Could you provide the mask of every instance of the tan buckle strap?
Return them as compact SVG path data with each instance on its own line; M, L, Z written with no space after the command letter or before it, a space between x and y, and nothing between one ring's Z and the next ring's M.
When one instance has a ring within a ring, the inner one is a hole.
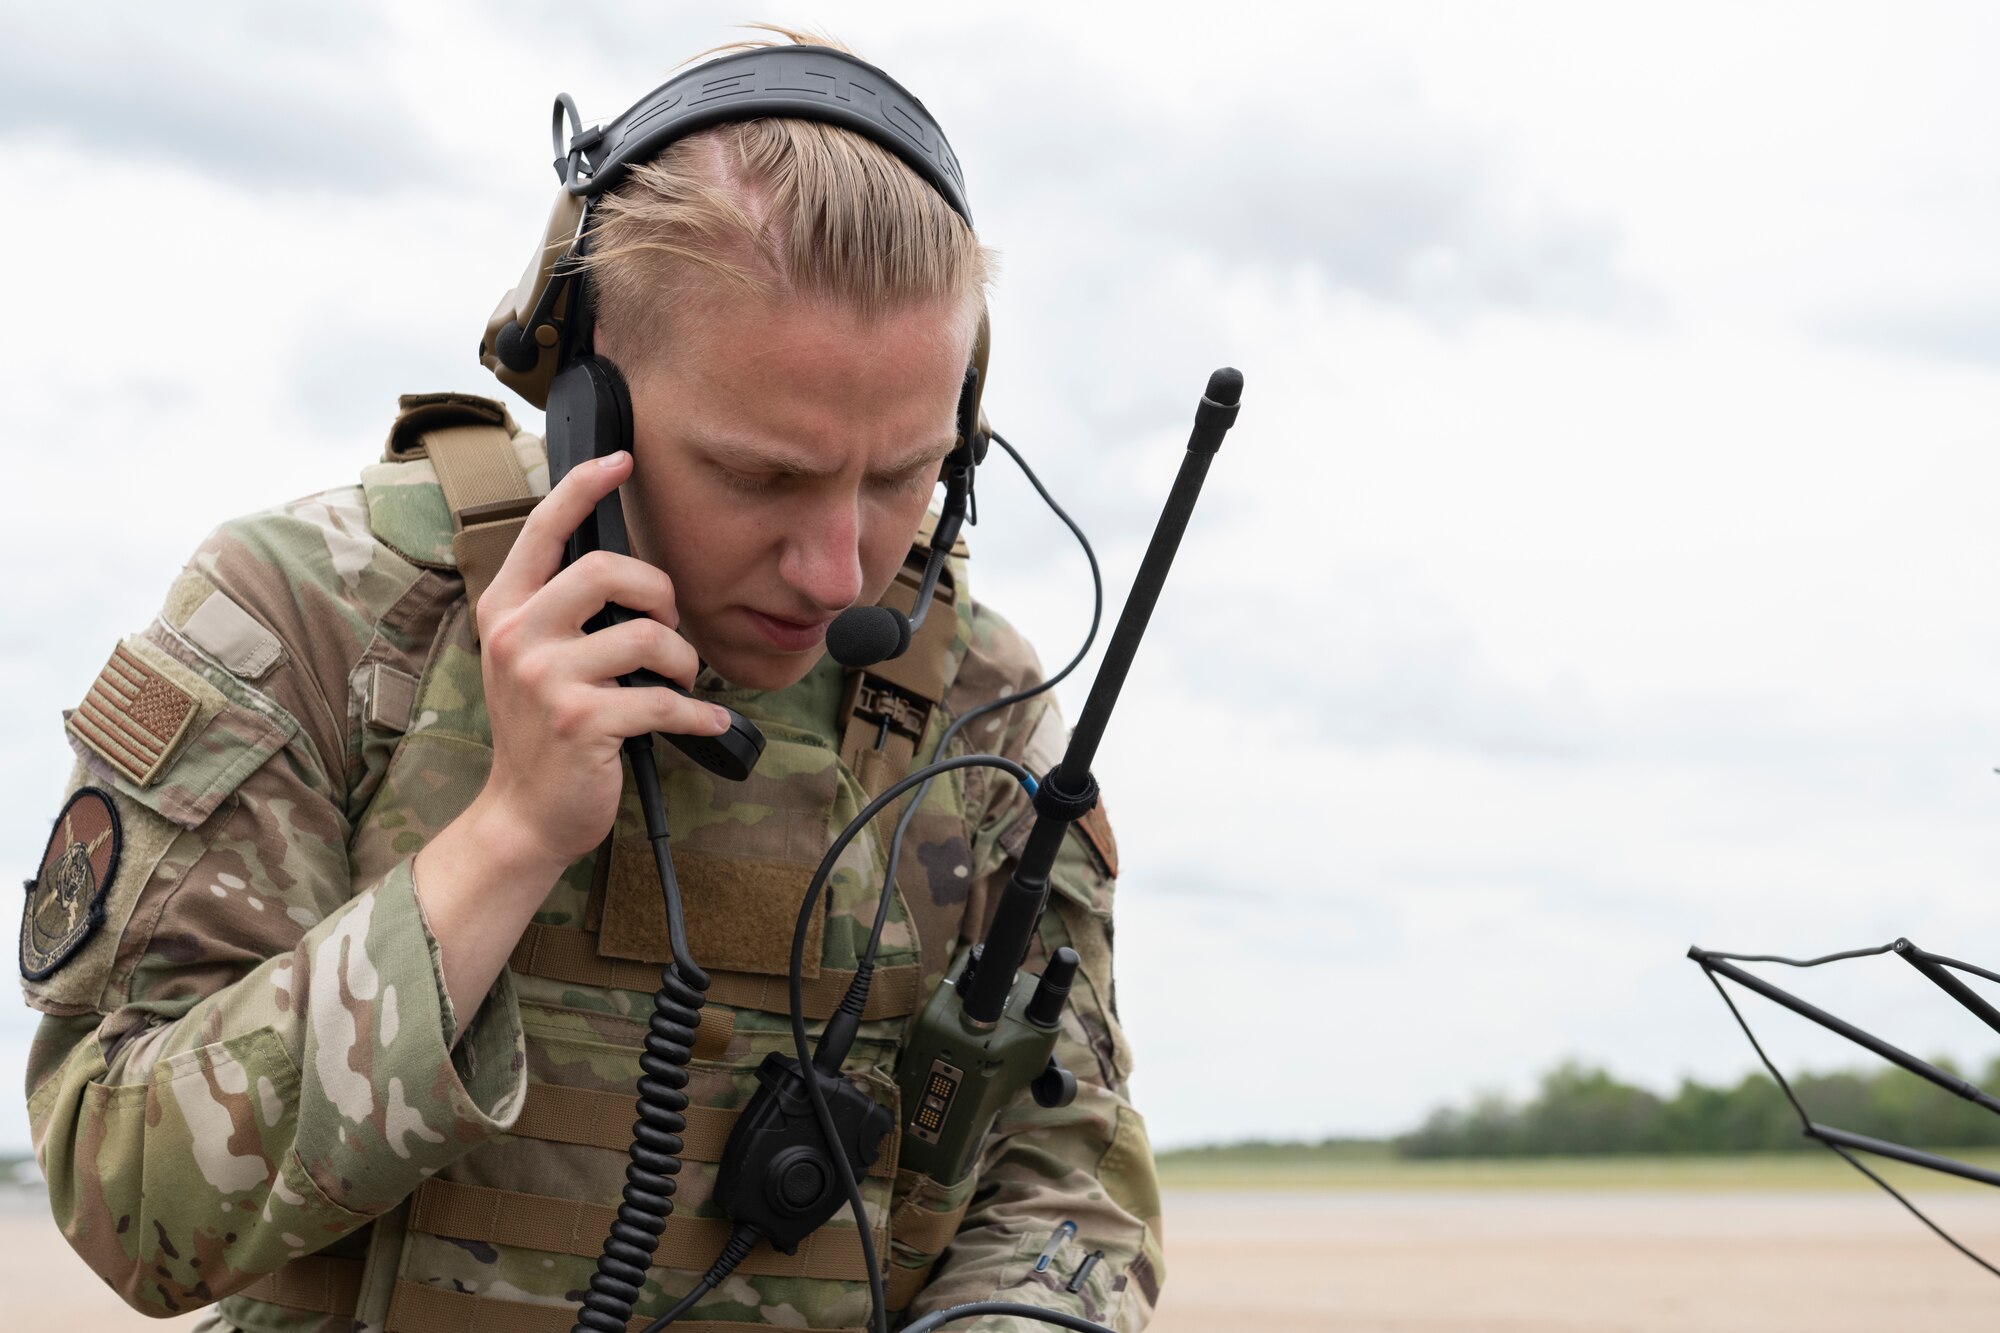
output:
M442 427L423 433L423 443L453 517L453 550L457 568L466 581L468 611L475 612L479 599L494 578L538 498L531 489L510 435L503 427L465 424ZM471 618L475 639L477 621Z
M544 1305L490 1298L402 1279L396 1285L386 1322L387 1333L567 1333L575 1324L577 1308L574 1303ZM682 1319L673 1325L677 1333L740 1333L764 1325L732 1321ZM627 1322L628 1333L639 1333L653 1320L651 1315L635 1315ZM858 1327L837 1329L796 1329L793 1333L866 1333Z
M261 1301L293 1309L317 1313L352 1316L356 1310L361 1286L363 1264L361 1260L315 1255L308 1255L292 1261L244 1288L240 1294Z
M525 1138L626 1151L632 1141L636 1107L635 1093L601 1091L531 1081L520 1113L510 1133ZM741 1109L689 1105L683 1113L687 1123L680 1157L684 1162L719 1163L723 1152ZM892 1157L880 1154L869 1170L871 1177L892 1175ZM941 1249L943 1244L929 1245L913 1241L918 1249Z
M551 1197L432 1179L420 1186L414 1196L411 1230L444 1237L587 1257L599 1256L617 1209ZM736 1270L747 1274L861 1281L867 1280L858 1234L850 1224L829 1223L803 1239L795 1255L785 1255L765 1246L753 1251ZM677 1211L666 1220L654 1266L691 1273L705 1272L728 1239L732 1224L725 1218L694 1217ZM886 1229L877 1227L877 1253L887 1248Z
M600 957L596 950L596 935L586 930L531 923L524 931L508 960L515 973L593 987L651 992L658 988L661 970L655 965ZM748 973L712 972L708 999L724 1005L776 1014L790 1013L787 979ZM916 1010L920 977L917 964L880 967L875 974L863 1018L868 1020L904 1017ZM802 988L803 1015L810 1020L827 1020L838 1006L854 976L853 970L823 969L818 976L804 981Z

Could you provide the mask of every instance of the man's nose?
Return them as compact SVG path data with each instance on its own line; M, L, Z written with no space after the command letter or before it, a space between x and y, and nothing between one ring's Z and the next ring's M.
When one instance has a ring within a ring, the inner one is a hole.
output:
M864 581L859 548L859 519L854 501L825 503L800 516L799 523L788 536L780 567L781 577L823 613L831 614L852 605L860 595Z

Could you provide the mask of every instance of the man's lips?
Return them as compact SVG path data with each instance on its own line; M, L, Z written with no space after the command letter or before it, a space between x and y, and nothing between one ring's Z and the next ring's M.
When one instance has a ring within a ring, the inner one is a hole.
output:
M799 652L809 650L822 642L831 617L814 621L798 621L775 616L750 608L744 608L745 614L751 623L772 646L783 652Z

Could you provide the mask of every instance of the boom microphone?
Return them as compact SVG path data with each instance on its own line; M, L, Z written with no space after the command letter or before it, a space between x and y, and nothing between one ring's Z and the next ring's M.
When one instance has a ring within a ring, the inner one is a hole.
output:
M897 656L907 649L912 635L912 623L902 612L881 606L852 607L841 613L829 626L825 636L828 653L844 667L855 668L866 667Z

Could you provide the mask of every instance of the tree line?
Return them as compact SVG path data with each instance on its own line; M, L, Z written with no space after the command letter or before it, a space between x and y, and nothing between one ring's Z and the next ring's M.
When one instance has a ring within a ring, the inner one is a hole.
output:
M1803 1136L1798 1116L1777 1085L1760 1071L1730 1086L1711 1086L1687 1079L1670 1097L1621 1082L1604 1070L1568 1061L1544 1075L1534 1096L1520 1103L1498 1095L1479 1096L1466 1106L1437 1109L1416 1130L1393 1138L1396 1155L1412 1158L1437 1158L1824 1150ZM1843 1072L1798 1075L1790 1081L1810 1117L1818 1123L1913 1146L1931 1148L2000 1147L2000 1117L1898 1069L1887 1066L1877 1073ZM1990 1090L2000 1085L2000 1057L1974 1082ZM1945 1058L1932 1062L1966 1077Z

